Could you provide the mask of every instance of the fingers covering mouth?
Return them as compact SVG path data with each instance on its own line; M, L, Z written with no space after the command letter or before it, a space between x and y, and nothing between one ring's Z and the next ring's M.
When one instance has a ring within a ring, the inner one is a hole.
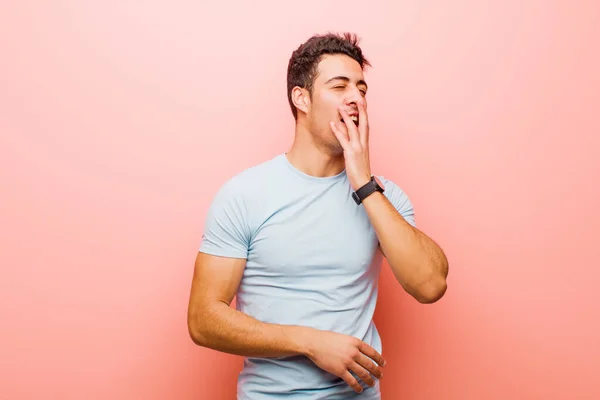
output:
M359 117L357 115L354 115L350 116L350 118L354 123L357 127L359 124ZM344 119L343 118L339 119L343 122L344 122Z

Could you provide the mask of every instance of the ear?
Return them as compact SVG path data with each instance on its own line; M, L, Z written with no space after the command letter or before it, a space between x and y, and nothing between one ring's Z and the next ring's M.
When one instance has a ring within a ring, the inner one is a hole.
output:
M309 111L311 102L310 103L310 98L309 94L307 90L297 86L292 89L291 98L294 105L298 110L304 112L305 114Z

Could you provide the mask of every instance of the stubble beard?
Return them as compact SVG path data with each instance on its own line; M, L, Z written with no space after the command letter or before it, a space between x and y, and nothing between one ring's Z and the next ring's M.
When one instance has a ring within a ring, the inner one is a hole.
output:
M316 145L323 151L332 156L339 156L343 154L343 149L340 143L335 136L329 124L322 126L318 125L315 121L311 121L311 132L313 132L313 139Z

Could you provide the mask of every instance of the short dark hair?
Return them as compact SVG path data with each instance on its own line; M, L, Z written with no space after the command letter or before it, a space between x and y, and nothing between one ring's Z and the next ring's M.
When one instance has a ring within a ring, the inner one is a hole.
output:
M297 110L293 103L291 95L293 88L297 86L307 89L311 95L317 71L318 65L324 55L329 54L342 54L350 57L357 61L363 70L367 66L371 66L370 62L364 57L361 49L358 45L360 39L353 33L346 33L341 34L329 33L318 35L314 35L296 49L292 54L288 64L287 75L287 89L288 101L295 119L297 119Z

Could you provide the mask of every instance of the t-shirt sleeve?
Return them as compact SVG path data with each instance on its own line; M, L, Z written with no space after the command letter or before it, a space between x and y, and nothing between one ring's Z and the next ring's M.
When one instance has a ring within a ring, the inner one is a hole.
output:
M384 187L384 194L406 221L414 227L416 227L415 215L412 203L406 193L394 182L383 177L380 178Z
M247 205L240 189L238 191L234 181L230 180L219 189L212 202L209 208L205 222L201 245L199 251L205 253L224 257L247 258L250 239L249 230Z

